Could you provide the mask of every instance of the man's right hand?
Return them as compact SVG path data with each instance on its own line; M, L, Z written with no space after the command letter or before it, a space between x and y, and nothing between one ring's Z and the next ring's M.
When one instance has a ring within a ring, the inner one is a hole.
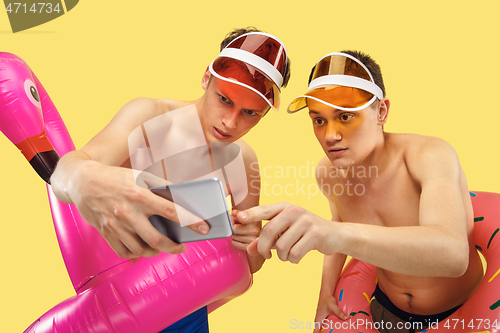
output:
M320 296L318 303L316 314L314 322L317 323L321 323L320 327L315 326L313 333L320 333L321 329L323 326L323 320L333 314L342 320L346 320L350 317L342 311L338 306L336 298L331 295L326 296Z
M98 230L118 256L122 258L151 257L163 252L174 254L185 252L185 245L176 243L160 233L150 222L148 218L152 215L160 215L178 223L179 223L177 212L183 210L183 222L187 221L187 227L196 232L202 234L208 233L209 227L205 222L172 202L156 195L146 188L166 185L164 180L142 171L140 179L136 180L131 169L109 166L93 161L87 160L77 164L72 176L64 189L64 193L77 208L84 219ZM193 223L188 223L191 218Z

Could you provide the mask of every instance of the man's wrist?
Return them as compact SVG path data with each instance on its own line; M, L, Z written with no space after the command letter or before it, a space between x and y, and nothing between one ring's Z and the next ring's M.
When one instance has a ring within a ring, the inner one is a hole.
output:
M81 159L74 156L68 157L71 159L63 162L64 164L59 166L62 170L56 170L55 175L52 180L54 181L53 185L55 193L59 200L68 203L72 203L72 195L75 189L81 183L85 184L88 183L88 174L92 174L92 164L99 163L91 160Z
M349 244L351 244L353 237L353 228L349 224L332 221L330 221L330 226L332 229L332 233L333 237L328 237L330 238L328 243L330 248L328 254L341 254L348 255L349 249Z
M260 254L256 256L251 256L251 255L247 253L247 256L249 263L251 273L253 274L259 270L260 270L264 263L266 259L261 255Z

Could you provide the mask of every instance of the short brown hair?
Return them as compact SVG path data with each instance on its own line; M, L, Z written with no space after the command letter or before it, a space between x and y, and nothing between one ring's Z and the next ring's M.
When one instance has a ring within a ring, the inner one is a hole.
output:
M383 93L383 97L385 97L386 93L380 66L374 61L372 57L365 53L359 51L351 50L344 50L340 52L351 55L357 59L367 67L371 74L374 80L374 83L381 89ZM312 69L309 78L308 85L311 81L316 65Z
M220 47L220 51L221 51L232 41L238 37L246 33L253 32L264 32L252 26L250 26L245 28L235 29L227 34L222 42L221 41ZM288 56L287 57L286 64L285 66L283 78L283 82L282 87L286 87L287 84L290 78L291 72L290 68L291 64L291 62Z

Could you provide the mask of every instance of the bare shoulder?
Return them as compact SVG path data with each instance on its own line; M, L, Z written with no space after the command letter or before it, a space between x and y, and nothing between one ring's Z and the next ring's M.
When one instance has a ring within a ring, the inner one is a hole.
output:
M167 99L157 99L144 97L140 97L132 100L122 107L104 130L104 132L109 131L115 132L116 136L119 133L128 135L135 129L152 119L156 117L190 104L186 102Z
M427 136L415 134L395 134L391 139L402 150L404 160L409 171L412 176L419 179L427 175L432 171L437 175L441 172L447 172L454 173L460 171L460 165L458 160L458 156L454 148L449 143L442 139L437 137Z
M435 163L441 160L443 161L455 158L457 155L455 149L447 142L443 139L436 137L413 134L408 134L402 144L404 147L404 154L405 160L410 166L414 164L423 165L421 164Z
M246 165L247 164L250 165L251 163L258 162L257 156L253 148L246 142L242 139L239 139L233 143L237 144L240 148Z
M157 116L182 107L190 104L186 102L168 99L157 99L145 97L140 97L132 100L122 107L118 113L117 116L128 119L130 115L135 120L134 122L144 123L144 122Z
M233 143L237 144L240 147L248 179L252 178L254 179L260 177L260 169L258 163L258 159L256 154L254 150L248 143L241 139L239 139Z
M176 108L176 104L181 107L182 102L178 101L156 99L143 97L139 97L132 100L126 104L118 111L110 122L98 133L81 149L92 159L108 165L122 165L129 157L130 148L129 143L130 136L136 129L149 120L161 114Z

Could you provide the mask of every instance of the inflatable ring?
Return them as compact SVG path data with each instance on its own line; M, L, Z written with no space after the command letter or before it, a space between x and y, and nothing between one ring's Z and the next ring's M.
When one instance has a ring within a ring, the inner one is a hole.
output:
M470 299L453 314L430 329L425 329L420 332L462 332L495 333L500 332L500 194L484 192L470 192L474 211L474 239L477 250L483 254L487 264L486 272L480 285ZM346 266L341 275L335 293L339 306L345 313L350 315L351 320L343 321L333 315L327 318L330 326L323 329L321 333L329 333L338 330L345 332L353 332L374 333L378 332L371 319L370 308L370 300L376 286L376 271L375 266L353 259Z
M241 294L251 286L252 278L249 268L246 253L233 247L230 238L190 243L186 244L186 251L182 254L174 255L163 253L153 258L141 258L133 260L119 258L99 233L82 218L75 206L60 202L47 184L50 205L59 246L76 295L60 303L36 320L24 333L59 332L107 332L127 333L131 332L156 333L207 304L209 313L231 299ZM57 110L39 81L23 60L13 54L0 52L0 129L21 151L44 180L48 181L60 155L75 149L67 130Z

